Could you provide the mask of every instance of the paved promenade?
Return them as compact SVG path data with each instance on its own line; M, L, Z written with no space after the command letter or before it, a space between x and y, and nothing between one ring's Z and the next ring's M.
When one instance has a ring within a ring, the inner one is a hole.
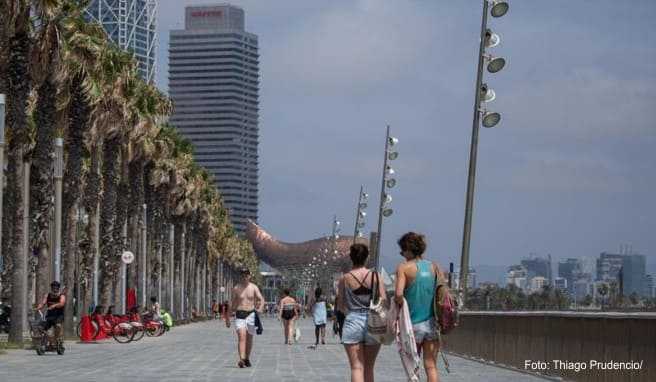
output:
M264 323L265 334L257 337L255 350L252 356L253 367L248 369L237 369L233 329L227 329L218 321L203 322L175 328L169 333L159 338L145 338L138 342L127 344L119 344L112 340L95 344L67 343L66 354L62 357L52 353L39 357L34 351L12 350L0 355L0 381L35 382L55 381L86 382L148 382L215 381L236 382L349 381L348 362L342 346L338 344L338 339L328 335L328 344L313 350L308 348L314 341L314 334L310 319L302 321L300 326L303 334L300 343L292 346L283 345L281 325L277 320L266 319ZM449 356L452 373L447 375L440 361L441 381L544 381L531 376L455 357ZM376 367L376 381L405 381L405 376L394 346L382 348Z

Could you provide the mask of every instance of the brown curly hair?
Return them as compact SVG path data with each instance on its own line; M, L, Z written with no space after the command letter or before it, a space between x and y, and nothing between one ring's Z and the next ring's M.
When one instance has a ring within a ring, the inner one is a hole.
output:
M397 242L402 251L409 251L416 257L421 256L425 251L427 246L426 241L424 235L419 234L414 232L408 232L401 237Z

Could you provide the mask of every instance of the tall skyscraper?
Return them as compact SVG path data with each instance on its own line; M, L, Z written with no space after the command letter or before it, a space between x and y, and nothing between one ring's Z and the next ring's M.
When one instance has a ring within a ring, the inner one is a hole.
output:
M558 276L566 280L567 289L570 293L574 293L574 282L578 279L581 272L581 263L579 259L571 258L567 258L569 259L561 260L558 264Z
M552 272L551 257L546 258L536 257L532 256L521 260L520 264L526 268L527 272L527 277L530 279L534 277L539 276L543 277L547 280L547 284L550 284L552 277Z
M117 44L120 48L132 53L138 63L141 77L148 82L154 82L156 66L157 42L156 26L157 8L157 0L91 0L85 14L88 20L100 23L104 28L111 40Z
M623 287L624 296L629 296L634 293L639 296L643 296L645 293L645 276L646 260L644 255L634 254L629 255L624 255L622 263Z
M211 173L230 213L232 223L238 233L245 232L247 218L257 222L258 212L258 162L259 60L257 36L245 31L245 17L243 9L230 5L185 7L185 30L171 30L169 53L169 93L174 105L174 112L170 121L194 146L194 155L197 162Z
M622 267L623 255L604 252L602 252L597 260L597 280L602 281L610 282L615 281L616 283L619 279L619 273Z

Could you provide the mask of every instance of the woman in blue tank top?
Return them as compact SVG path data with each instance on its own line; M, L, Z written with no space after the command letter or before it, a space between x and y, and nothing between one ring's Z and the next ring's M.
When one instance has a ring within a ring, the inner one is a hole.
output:
M396 273L395 298L396 303L402 304L403 300L407 302L413 327L414 334L418 350L423 353L424 366L429 382L438 382L436 357L439 347L436 322L433 310L433 302L435 291L435 275L439 273L438 268L431 262L422 258L426 248L426 242L424 236L413 232L408 232L399 239L398 244L401 250L400 254L406 259L398 265Z

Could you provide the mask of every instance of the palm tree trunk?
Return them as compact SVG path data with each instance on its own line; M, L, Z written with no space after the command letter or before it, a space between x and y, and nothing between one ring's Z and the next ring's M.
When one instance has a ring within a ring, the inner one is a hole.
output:
M116 220L117 210L118 164L118 158L120 150L120 141L119 137L111 137L103 144L103 158L102 171L103 193L101 198L100 225L100 262L103 273L100 295L100 304L106 307L111 305L112 292L114 289L114 282L116 277L119 264L119 258L116 252L116 236L120 237L122 226L117 224Z
M52 74L49 74L39 88L38 93L37 105L35 111L36 137L36 144L32 153L32 167L30 183L30 197L32 229L32 245L34 253L38 254L36 278L36 288L35 293L37 300L49 292L49 284L53 275L52 260L50 251L49 238L50 223L52 215L52 194L54 190L53 175L53 157L56 104L56 88Z
M144 203L143 164L142 160L134 160L128 163L125 157L124 169L126 190L129 195L129 204L127 205L128 231L130 247L136 257L135 265L131 267L131 285L139 292L138 295L142 296L147 292L143 290L142 279L145 271L144 266L141 262L141 250L142 246L140 229L145 222L142 221L142 207ZM143 301L140 297L139 301Z
M100 167L100 146L95 144L89 148L90 156L90 167L86 176L85 189L83 195L84 206L87 216L86 236L85 240L81 243L80 248L82 254L83 270L86 282L86 288L84 292L84 298L83 311L88 312L93 302L93 296L94 286L96 282L95 278L100 276L100 269L98 275L94 275L94 265L96 257L100 255L96 250L99 246L97 219L99 211L99 195L101 194Z
M69 113L69 123L65 140L66 149L68 154L65 166L63 201L63 214L65 218L62 226L64 239L63 244L64 284L69 286L66 298L72 303L66 304L64 327L66 336L74 335L73 314L73 286L76 282L80 292L80 297L90 286L89 280L81 276L81 267L76 261L78 252L77 231L78 205L82 188L80 180L82 176L82 159L84 143L84 134L88 126L88 117L90 109L82 90L82 76L78 75L73 78L71 84L71 101ZM82 316L80 311L77 316Z
M27 117L26 112L28 96L30 89L30 77L28 67L28 59L31 43L27 28L29 21L29 7L20 3L22 13L18 16L14 33L10 41L8 68L7 110L6 119L9 139L8 154L8 164L4 202L7 206L4 217L12 222L9 226L10 230L4 240L7 244L8 252L13 254L12 268L12 280L13 288L11 292L12 310L11 316L12 324L9 335L9 342L21 343L23 338L24 322L25 286L24 281L26 269L22 247L23 227L22 229L23 214L28 212L23 210L23 156L27 141Z

